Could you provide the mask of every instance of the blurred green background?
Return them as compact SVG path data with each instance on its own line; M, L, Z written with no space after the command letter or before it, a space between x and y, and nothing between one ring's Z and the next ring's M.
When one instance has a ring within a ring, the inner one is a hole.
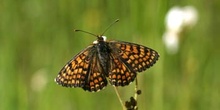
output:
M90 1L82 0L37 0L1 0L0 3L0 110L120 110L122 109L112 86L108 85L105 89L97 93L84 92L81 88L74 89L61 87L53 81L62 67L75 55L94 41L96 38L87 34L74 32L73 29L82 29L99 35L104 29L116 19L121 20L104 34L110 39L132 42L148 46L156 50L160 53L160 59L152 68L138 75L139 87L143 93L139 96L138 103L139 110L220 110L220 57L219 44L220 40L219 36L220 16L219 12L220 8L220 2L215 0L208 1L206 0L180 0L138 0L115 1L97 0ZM180 44L179 52L173 55L167 54L162 38L165 28L164 23L165 15L170 8L177 5L182 6L189 5L193 6L197 9L199 16L198 23L190 30L183 35ZM127 87L119 88L123 101L127 100L133 95L134 89L134 82Z

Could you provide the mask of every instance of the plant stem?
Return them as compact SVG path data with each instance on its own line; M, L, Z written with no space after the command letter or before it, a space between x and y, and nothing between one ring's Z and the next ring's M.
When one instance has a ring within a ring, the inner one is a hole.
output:
M117 87L114 86L114 89L119 100L122 106L123 110L127 110L126 109L121 98L119 93Z

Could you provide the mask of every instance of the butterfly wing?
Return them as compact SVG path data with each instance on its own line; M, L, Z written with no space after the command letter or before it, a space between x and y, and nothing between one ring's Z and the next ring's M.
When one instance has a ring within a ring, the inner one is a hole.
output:
M121 60L118 56L114 56L116 55L112 53L110 59L111 57L110 66L111 64L110 68L111 67L109 74L109 79L110 79L109 81L111 85L118 86L125 86L129 84L134 80L136 76L136 72L132 71L132 69L130 69L129 65L128 65L121 61Z
M82 51L78 54L63 67L56 78L55 79L56 83L65 87L81 87L85 90L87 90L91 92L93 91L97 91L101 89L107 85L107 82L105 78L101 73L101 70L96 66L99 65L95 62L98 62L96 58L95 59L96 54L97 54L94 46L92 45Z
M146 70L148 68L149 68L155 64L159 57L159 54L154 50L150 48L140 45L133 43L125 42L119 41L121 42L115 41L110 41L109 44L114 49L113 53L115 54L118 53L118 57L127 65L129 66L132 71L139 72Z
M154 50L144 46L133 43L126 42L120 41L109 41L108 44L109 46L112 50L112 56L114 56L112 61L111 72L109 73L110 83L116 86L122 86L127 85L134 80L136 76L136 72L140 72L145 70L148 68L149 68L155 64L159 57L159 54Z
M85 49L78 54L63 67L56 78L55 79L55 80L58 84L63 86L66 87L82 87L84 86L86 82L86 78L88 77L88 74L90 62L89 60L92 56L93 55L89 54L93 49L92 45L91 47L90 45L89 47Z
M88 79L86 82L85 86L82 88L85 90L87 90L91 92L97 92L104 88L107 84L107 82L106 77L100 64L100 59L99 61L97 54L98 56L97 51L92 58L91 61L88 73L89 74Z

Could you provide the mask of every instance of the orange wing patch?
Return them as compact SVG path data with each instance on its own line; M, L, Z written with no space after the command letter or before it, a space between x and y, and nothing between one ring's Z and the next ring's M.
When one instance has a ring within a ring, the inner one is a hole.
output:
M111 84L111 85L118 86L125 86L130 84L135 78L136 77L136 73L130 70L129 67L128 67L122 62L117 58L113 56L112 55L111 67L109 75L109 80Z

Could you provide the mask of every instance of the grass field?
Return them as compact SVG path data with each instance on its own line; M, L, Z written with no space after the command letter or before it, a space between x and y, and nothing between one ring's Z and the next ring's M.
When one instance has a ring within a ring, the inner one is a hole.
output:
M82 29L99 35L104 29L116 19L121 20L108 30L105 34L110 40L118 40L137 43L150 47L156 50L160 53L160 57L157 63L153 67L146 71L138 74L139 87L143 93L139 96L138 103L139 110L220 110L220 57L220 49L218 49L220 41L220 29L219 1L209 1L205 0L199 1L181 0L183 1L167 0L160 0L156 1L150 0L142 0L136 1L132 0L122 1L114 1L96 0L92 1L80 0L69 1L33 0L1 0L0 3L0 110L120 110L122 109L112 86L108 85L105 89L97 93L84 92L81 88L72 89L62 87L56 84L54 80L60 70L72 57L92 43L96 38L90 35L78 32L74 32L73 29ZM193 6L197 9L199 17L197 24L194 27L182 34L178 53L174 54L168 54L163 43L162 36L165 31L164 19L167 12L170 8L177 5L182 6L189 5ZM130 86L119 88L123 101L128 100L134 91L134 82Z

